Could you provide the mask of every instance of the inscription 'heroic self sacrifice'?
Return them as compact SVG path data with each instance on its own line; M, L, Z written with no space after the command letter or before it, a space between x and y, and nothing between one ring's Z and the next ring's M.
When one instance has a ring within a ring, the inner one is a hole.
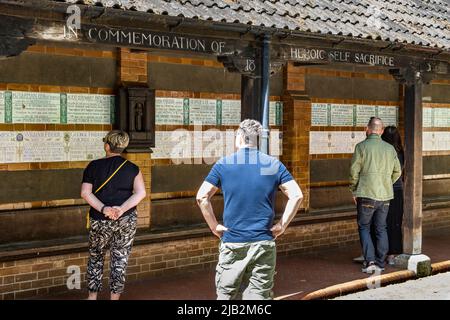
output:
M394 57L385 55L380 55L371 53L336 50L331 50L311 48L291 48L290 53L290 59L295 60L308 62L313 61L325 61L334 62L351 63L392 67L394 66Z

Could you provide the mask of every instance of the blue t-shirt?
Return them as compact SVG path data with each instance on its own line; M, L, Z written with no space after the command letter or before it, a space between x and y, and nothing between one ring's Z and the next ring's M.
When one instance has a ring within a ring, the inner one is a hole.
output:
M242 148L237 152L221 159L215 163L205 181L206 181L221 189L224 197L224 211L223 216L224 226L228 228L222 238L222 242L253 242L274 239L270 230L273 224L274 214L275 196L278 186L294 179L286 167L277 159L252 148Z

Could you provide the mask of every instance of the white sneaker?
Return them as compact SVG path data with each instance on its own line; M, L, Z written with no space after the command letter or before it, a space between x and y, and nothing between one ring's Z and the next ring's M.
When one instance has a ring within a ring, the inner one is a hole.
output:
M366 273L371 274L375 272L378 268L374 262L371 262L363 266L362 271L364 273Z

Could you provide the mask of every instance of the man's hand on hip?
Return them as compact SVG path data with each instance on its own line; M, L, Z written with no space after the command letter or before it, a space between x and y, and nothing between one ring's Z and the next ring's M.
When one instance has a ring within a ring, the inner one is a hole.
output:
M213 231L212 229L213 234L219 238L219 239L222 238L223 234L223 232L228 231L228 229L224 226L220 224L217 224L216 228Z
M280 222L276 224L271 228L271 231L274 238L275 239L281 235L285 232L285 228L282 227L281 222Z

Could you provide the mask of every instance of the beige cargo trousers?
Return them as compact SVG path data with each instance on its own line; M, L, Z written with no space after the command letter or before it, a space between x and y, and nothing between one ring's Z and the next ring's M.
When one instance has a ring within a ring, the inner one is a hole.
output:
M227 243L221 242L219 248L219 258L216 270L216 291L218 300L232 300L241 298L245 300L269 300L273 299L273 290L276 260L276 245L274 240L266 240L264 241L242 243Z

